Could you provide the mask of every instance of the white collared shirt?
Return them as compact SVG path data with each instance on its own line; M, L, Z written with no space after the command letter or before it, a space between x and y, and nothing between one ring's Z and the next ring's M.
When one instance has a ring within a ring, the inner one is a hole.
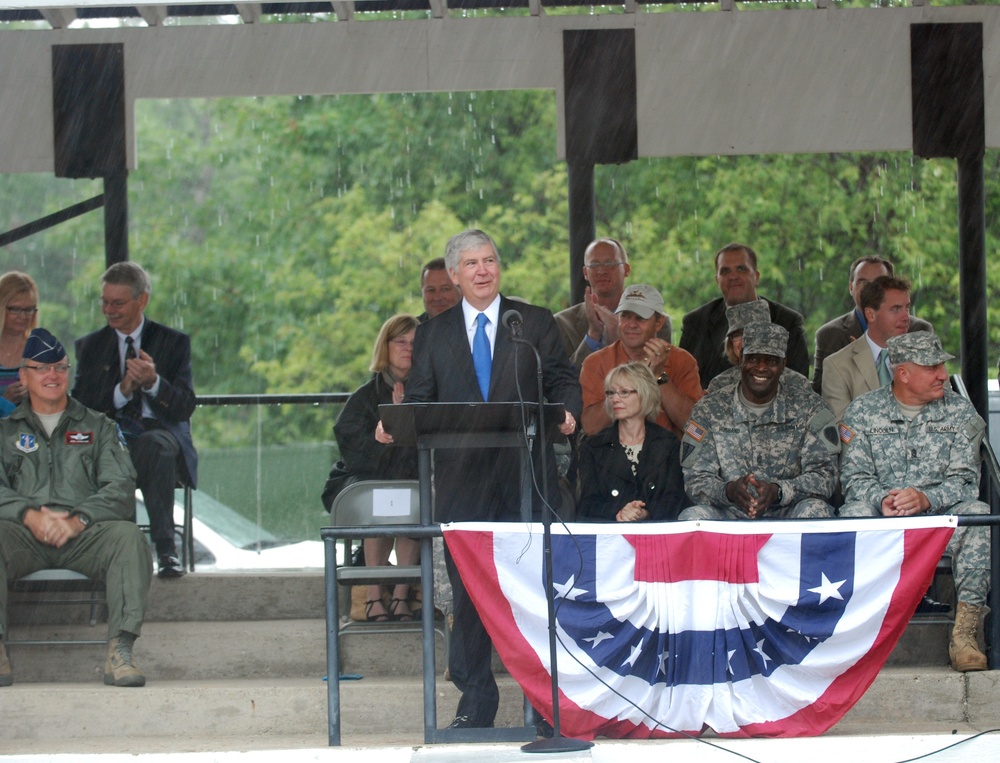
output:
M873 361L877 372L878 366L878 358L881 352L888 352L887 348L880 347L870 336L867 330L864 335L864 336L872 353ZM893 366L887 355L887 366L891 376L893 372Z
M471 353L477 328L477 317L481 311L487 315L488 321L485 330L489 340L491 357L494 353L496 333L496 329L499 319L499 310L500 298L499 293L492 303L484 310L480 311L472 307L463 297L462 306L464 319L467 329L467 336Z

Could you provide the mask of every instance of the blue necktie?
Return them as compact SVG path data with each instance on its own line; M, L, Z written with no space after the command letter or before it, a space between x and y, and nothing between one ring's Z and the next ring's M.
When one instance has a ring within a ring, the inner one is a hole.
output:
M486 333L487 317L484 313L478 313L477 318L477 328L473 342L473 359L475 370L482 396L484 401L488 400L491 370L492 363L489 340Z

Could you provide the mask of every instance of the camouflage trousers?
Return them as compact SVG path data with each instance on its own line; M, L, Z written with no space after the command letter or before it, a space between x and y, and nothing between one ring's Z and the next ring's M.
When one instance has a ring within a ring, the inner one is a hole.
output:
M823 500L812 498L806 498L784 507L770 509L759 519L819 519L832 518L834 514L832 507ZM703 505L695 505L683 510L679 516L679 520L714 520L718 521L737 520L748 520L747 515L736 507L728 506L723 508Z
M989 582L990 558L990 527L980 527L958 526L944 553L951 557L957 600L977 607L985 604ZM989 506L979 501L962 501L934 513L943 514L968 515L990 514ZM863 502L850 502L839 508L840 517L881 517L880 509Z

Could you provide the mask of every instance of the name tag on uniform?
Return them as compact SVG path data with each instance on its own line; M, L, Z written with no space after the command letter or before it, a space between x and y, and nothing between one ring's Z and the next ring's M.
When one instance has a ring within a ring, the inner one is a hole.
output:
M886 427L871 427L868 431L869 434L877 435L886 434L899 434L899 428L895 426L888 426Z
M93 432L83 432L67 431L65 438L65 445L91 445L94 441L94 436Z
M960 430L960 428L951 424L937 424L929 423L926 428L926 431L934 433L952 433L957 434Z

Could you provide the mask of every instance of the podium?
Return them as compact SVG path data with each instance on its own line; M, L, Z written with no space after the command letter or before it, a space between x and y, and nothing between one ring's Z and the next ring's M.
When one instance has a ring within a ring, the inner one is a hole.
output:
M396 445L408 445L417 447L421 526L434 524L432 453L437 449L520 448L521 498L520 511L523 522L532 520L532 450L538 438L538 405L534 403L497 402L493 403L412 403L379 405L379 411L383 429L392 436ZM530 715L530 706L525 700L525 727L511 728L469 729L437 729L435 698L436 675L432 607L424 606L423 611L423 634L425 743L467 742L513 742L534 740L535 734ZM424 592L433 592L432 556L432 537L421 536L421 579ZM563 404L544 404L544 431L556 435L549 440L565 439L559 432L559 426L566 418Z
M510 402L478 403L434 403L383 404L378 407L384 430L393 436L395 444L416 446L418 450L418 476L421 488L421 524L432 524L432 450L443 449L521 448L521 520L532 521L531 444L538 438L537 404ZM559 433L559 426L566 418L563 404L545 403L545 430L550 441L564 441L565 437Z

